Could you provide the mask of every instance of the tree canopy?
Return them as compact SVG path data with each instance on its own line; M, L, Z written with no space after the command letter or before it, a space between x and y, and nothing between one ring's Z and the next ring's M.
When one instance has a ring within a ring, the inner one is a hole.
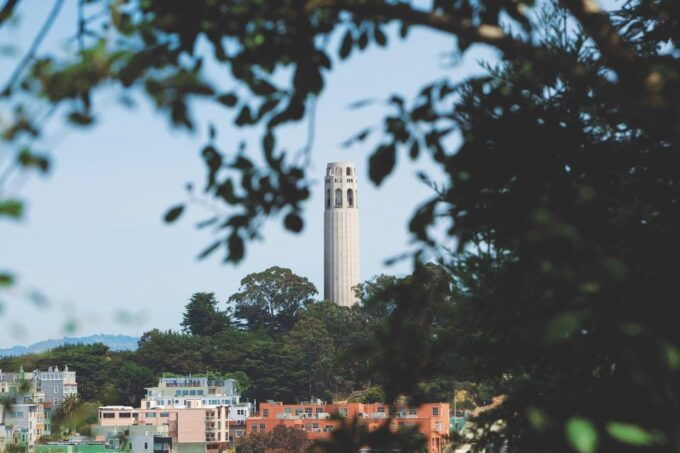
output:
M184 331L196 335L213 335L218 333L225 329L230 323L230 319L227 313L218 309L217 306L218 302L215 297L215 293L196 293L192 297L186 308L181 325Z
M233 305L235 318L241 321L251 330L263 329L270 333L276 332L284 333L290 330L304 307L314 301L313 296L318 292L315 286L307 278L296 275L289 269L273 266L261 272L250 274L242 279L239 291L229 297L228 302Z

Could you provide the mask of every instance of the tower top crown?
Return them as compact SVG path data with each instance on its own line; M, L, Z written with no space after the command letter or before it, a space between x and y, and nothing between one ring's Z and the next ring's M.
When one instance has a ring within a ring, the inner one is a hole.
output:
M326 175L329 176L333 175L338 176L345 175L354 178L356 178L356 173L355 166L353 162L331 162L327 164ZM330 180L332 181L326 180L327 183L331 182L340 183L352 183L357 182L353 179L350 181L346 181L340 180L336 181Z

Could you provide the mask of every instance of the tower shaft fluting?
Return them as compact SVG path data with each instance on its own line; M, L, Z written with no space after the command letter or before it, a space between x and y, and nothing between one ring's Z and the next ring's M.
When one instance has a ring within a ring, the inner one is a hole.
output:
M359 232L358 185L355 167L353 163L345 162L336 162L327 164L325 183L324 201L325 205L324 220L325 235L324 240L324 298L342 306L350 306L357 302L354 288L360 283L359 262Z

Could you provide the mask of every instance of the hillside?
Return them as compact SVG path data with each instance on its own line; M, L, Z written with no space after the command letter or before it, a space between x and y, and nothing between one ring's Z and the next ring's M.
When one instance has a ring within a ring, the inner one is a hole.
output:
M15 356L33 353L39 353L52 348L66 344L85 344L102 343L106 345L113 351L126 350L137 350L138 337L119 335L98 334L81 337L66 337L59 339L50 339L42 341L26 346L15 346L8 348L0 349L0 356Z

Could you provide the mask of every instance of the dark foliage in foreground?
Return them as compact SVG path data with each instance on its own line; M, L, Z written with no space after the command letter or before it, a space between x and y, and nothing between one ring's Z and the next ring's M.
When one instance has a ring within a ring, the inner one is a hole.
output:
M385 386L389 398L401 393L417 394L419 381L446 377L454 363L477 380L499 380L507 391L507 402L485 415L486 421L502 420L499 431L483 430L477 446L505 444L513 451L680 451L680 333L672 314L680 284L674 265L680 256L680 216L678 139L680 134L680 13L677 0L626 0L615 13L603 12L594 0L554 0L544 15L531 0L388 1L382 0L283 0L275 5L257 0L197 2L141 0L115 3L99 21L80 23L76 51L67 58L29 56L2 90L2 102L13 115L1 138L16 151L11 166L47 172L50 160L30 147L45 118L60 110L76 125L88 126L97 119L92 93L103 86L141 89L178 127L195 128L190 99L202 98L234 110L237 127L262 126L262 166L245 145L229 153L219 149L214 131L202 154L208 170L203 194L230 208L225 215L205 220L218 235L201 256L223 250L227 261L238 262L244 255L247 242L259 236L264 219L281 214L285 228L298 233L303 227L302 210L311 185L304 166L293 159L275 139L280 126L306 119L334 64L370 46L386 46L395 36L386 32L388 24L397 24L403 40L415 26L450 35L453 46L463 53L473 44L491 45L501 53L501 63L483 76L467 81L439 80L425 86L411 103L396 94L388 100L381 140L370 156L370 179L378 185L394 170L399 155L428 156L444 171L435 197L417 208L409 228L421 249L438 255L454 276L453 311L442 316L436 308L442 301L423 292L428 283L417 268L410 288L384 293L395 305L377 331L384 353L388 351L394 367ZM265 336L252 363L271 363L283 369L305 355L288 355L281 341L269 346ZM236 90L206 80L203 60L209 56L228 69L240 84ZM16 199L0 199L0 216L21 217L23 205ZM20 1L6 0L0 8L0 26L5 26ZM180 204L166 214L167 221L177 220L185 208ZM373 131L370 127L348 142L360 145ZM326 46L331 35L341 40L337 51ZM89 0L80 7L102 7L105 1ZM183 366L183 349L178 346L175 367ZM197 351L202 340L179 338L172 341L188 341ZM12 284L12 275L3 272L0 285ZM154 332L143 339L149 347L160 333ZM114 32L99 33L101 24ZM455 134L463 140L454 148Z

